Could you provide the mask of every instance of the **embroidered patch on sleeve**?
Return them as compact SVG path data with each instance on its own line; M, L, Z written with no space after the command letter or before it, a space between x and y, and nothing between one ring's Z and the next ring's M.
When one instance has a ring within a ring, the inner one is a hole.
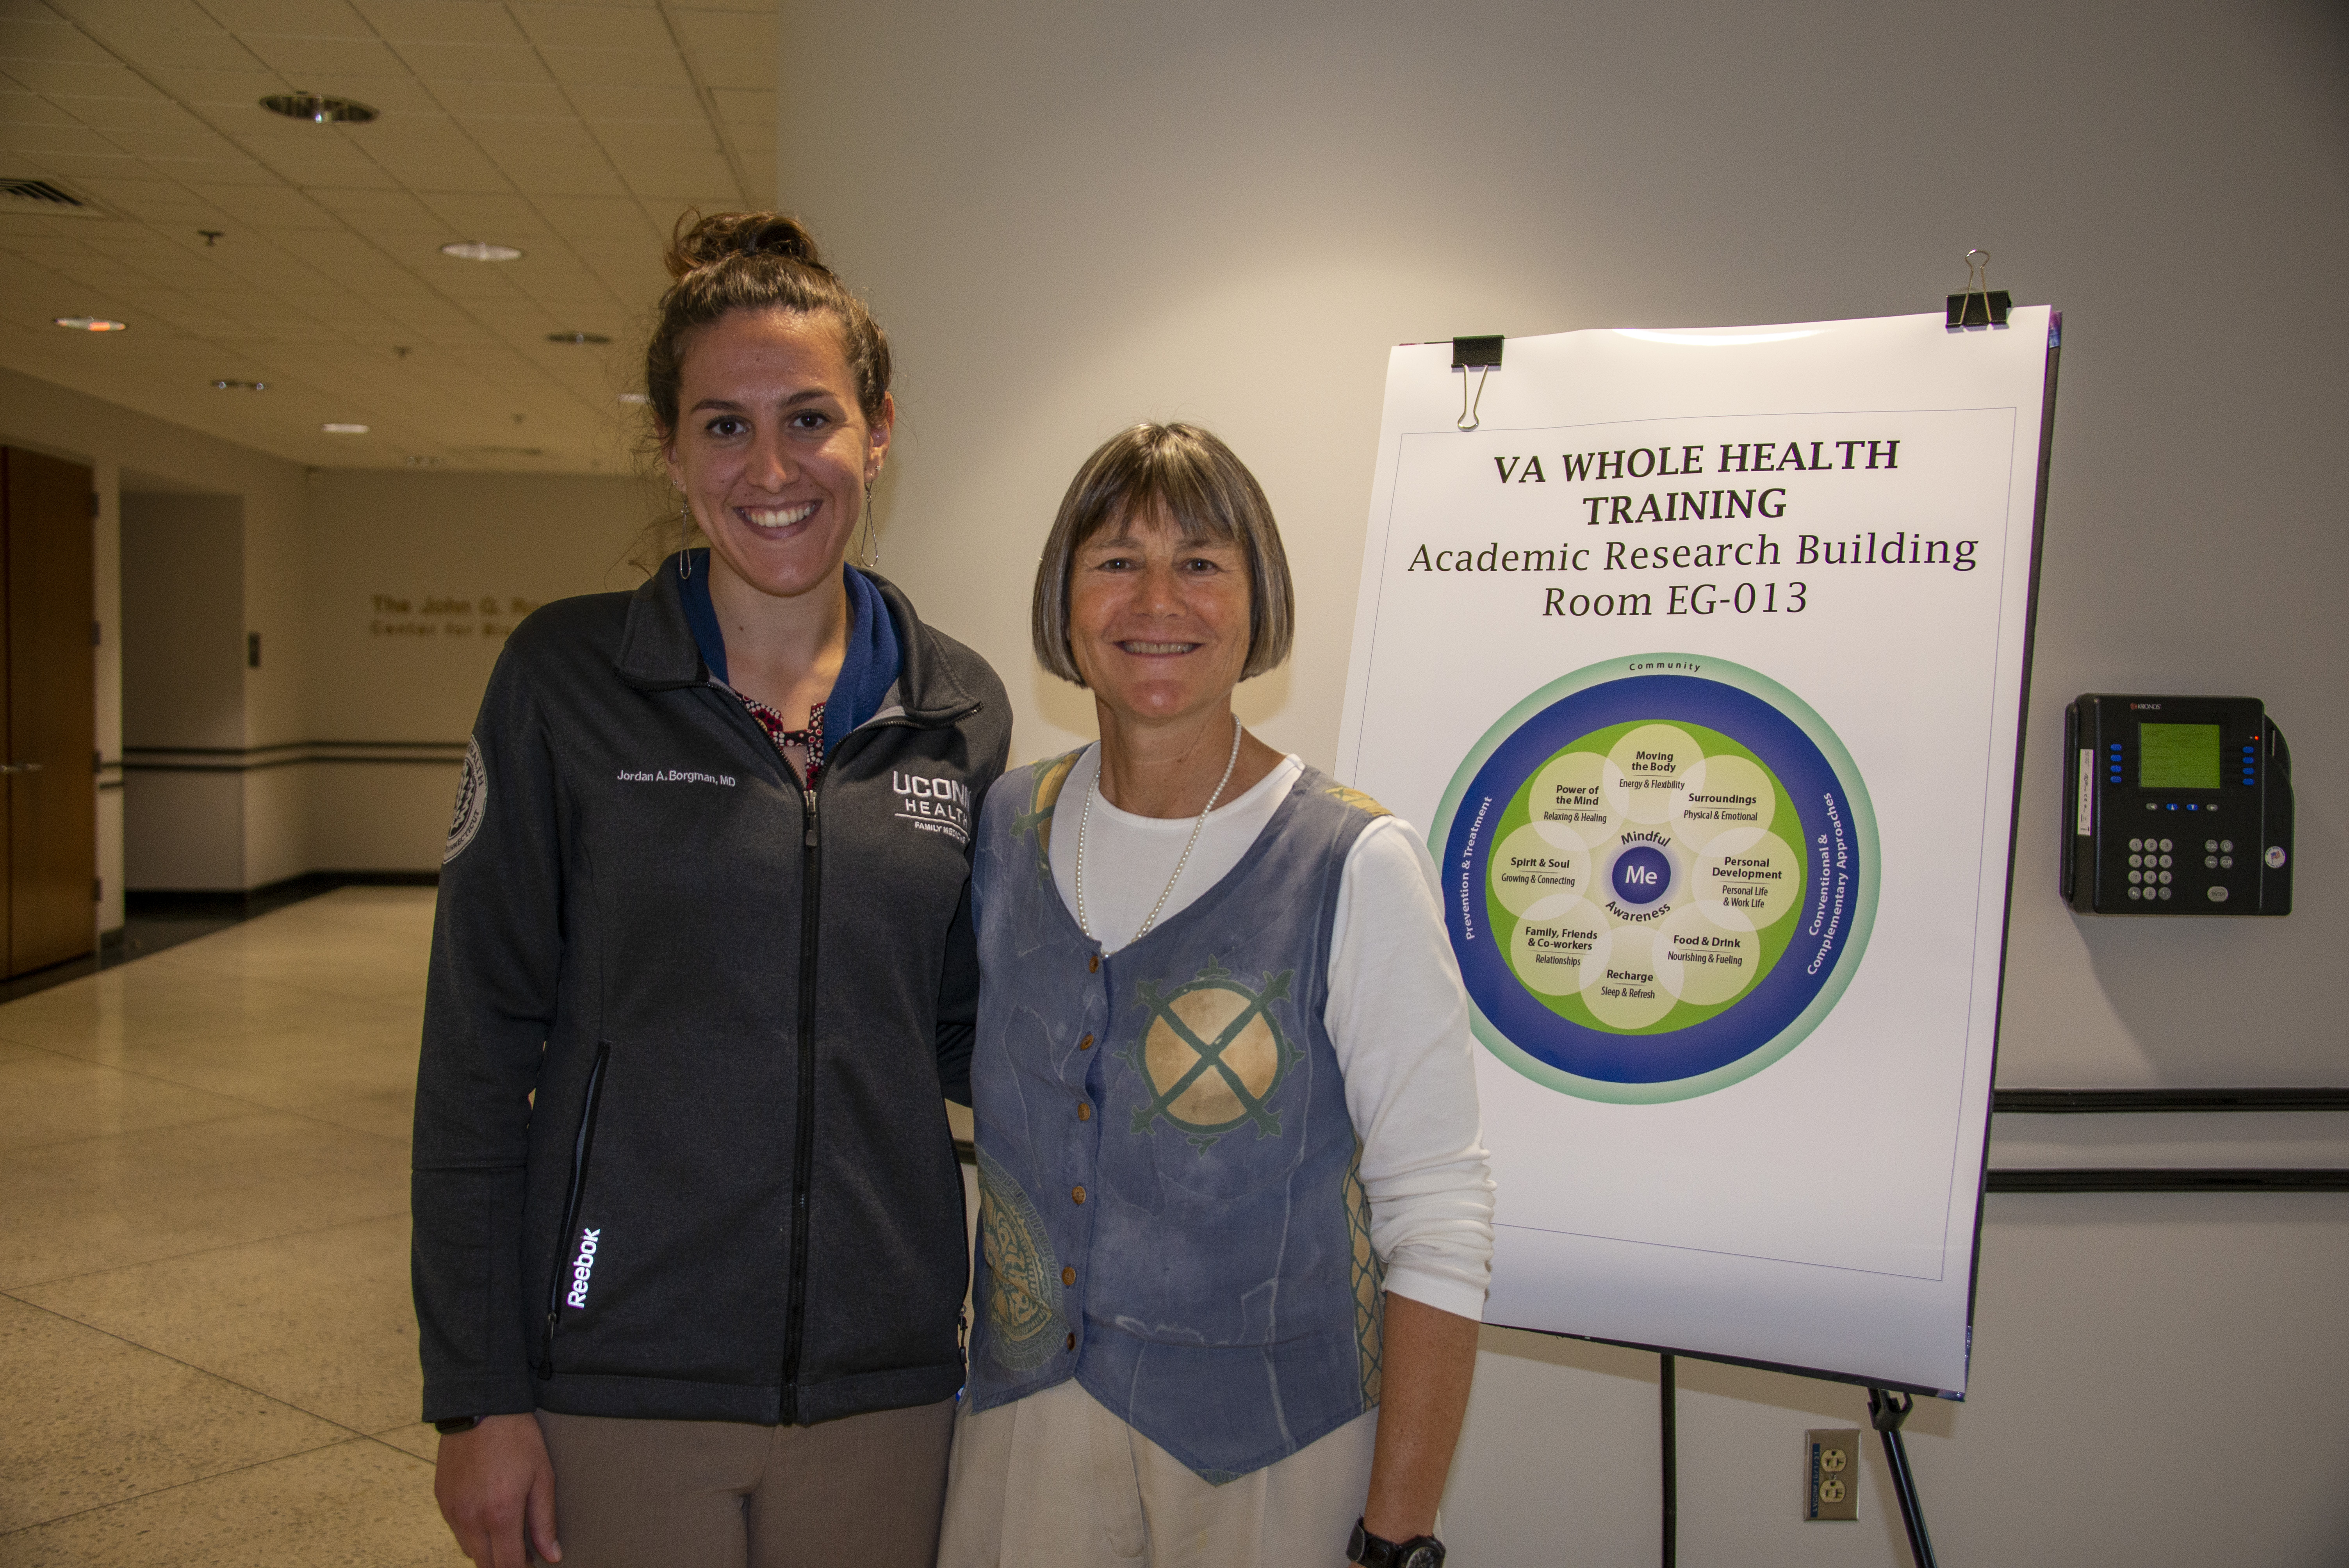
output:
M456 860L472 842L484 819L489 787L484 761L477 739L469 739L459 790L442 858L443 866Z

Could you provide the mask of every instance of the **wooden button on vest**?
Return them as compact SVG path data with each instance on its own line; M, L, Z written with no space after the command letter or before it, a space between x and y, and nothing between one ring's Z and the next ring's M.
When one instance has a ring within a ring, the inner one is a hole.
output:
M1073 1201L1081 1206L1086 1200L1085 1189L1081 1184L1073 1189L1072 1193Z
M1089 957L1089 973L1098 973L1100 966L1100 955L1096 952Z
M1076 1279L1076 1272L1072 1266L1064 1266L1061 1274L1062 1280L1065 1286L1073 1286Z
M1076 1346L1076 1336L1072 1331L1066 1336L1065 1345L1066 1348L1072 1351Z
M1082 1037L1080 1043L1080 1050L1089 1050L1094 1041L1095 1037L1089 1033Z
M1078 1112L1080 1121L1089 1121L1092 1115L1092 1109L1089 1103L1081 1102Z

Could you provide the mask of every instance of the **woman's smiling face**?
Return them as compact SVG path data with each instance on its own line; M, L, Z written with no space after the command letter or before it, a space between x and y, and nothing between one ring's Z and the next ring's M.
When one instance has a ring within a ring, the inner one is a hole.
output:
M1248 656L1251 636L1251 583L1246 551L1238 542L1185 535L1171 520L1154 513L1122 518L1104 526L1074 552L1069 585L1069 642L1072 658L1090 689L1123 717L1164 721L1226 707Z
M895 407L885 397L878 421L864 418L838 325L829 315L747 309L732 312L688 338L680 365L678 423L663 446L663 457L717 558L746 584L771 596L795 597L836 578L862 511L865 487L878 474L890 440Z

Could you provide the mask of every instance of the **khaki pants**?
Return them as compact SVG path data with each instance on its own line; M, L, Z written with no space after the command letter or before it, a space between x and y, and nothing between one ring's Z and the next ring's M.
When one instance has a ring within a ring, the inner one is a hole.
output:
M1373 1409L1266 1469L1213 1487L1104 1407L1072 1379L983 1413L958 1417L939 1568L1344 1568L1348 1536L1366 1501L1379 1417Z
M771 1427L723 1422L603 1418L538 1412L553 1465L562 1568L931 1568L936 1554L956 1400L877 1412L806 1427Z

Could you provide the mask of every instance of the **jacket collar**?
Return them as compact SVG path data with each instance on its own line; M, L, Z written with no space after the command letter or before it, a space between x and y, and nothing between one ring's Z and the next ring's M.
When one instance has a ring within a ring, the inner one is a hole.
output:
M669 690L705 684L709 678L679 593L675 558L669 558L632 594L615 665L623 680L642 690ZM899 676L875 717L902 716L919 726L949 723L970 712L978 704L955 679L943 654L903 593L881 575L865 570L864 575L877 587L890 614L899 645Z

